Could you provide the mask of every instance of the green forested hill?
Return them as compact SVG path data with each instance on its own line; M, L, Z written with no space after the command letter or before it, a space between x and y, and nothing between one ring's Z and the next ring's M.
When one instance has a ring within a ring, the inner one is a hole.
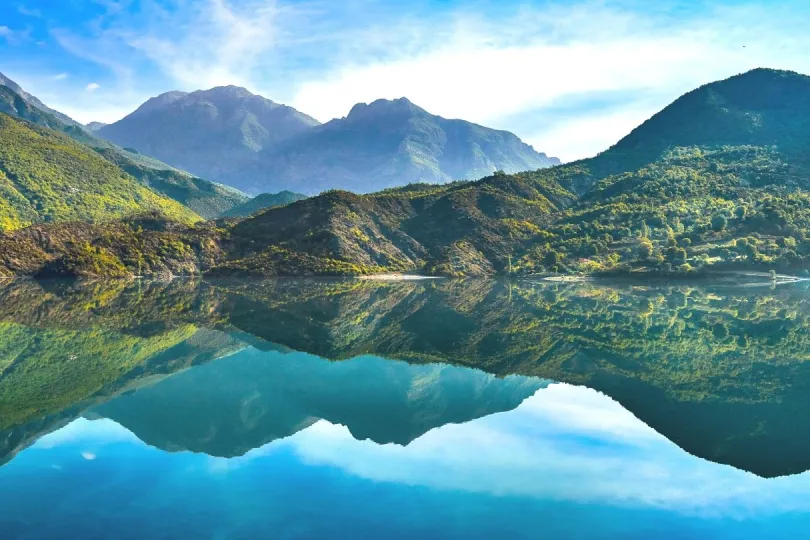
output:
M788 72L760 69L703 87L684 96L596 158L520 175L496 175L478 182L395 190L364 197L333 193L262 214L235 227L235 235L265 235L275 250L283 248L327 258L444 274L564 272L621 272L688 273L707 268L755 268L802 272L810 252L810 168L806 154L810 143L810 77ZM548 198L552 205L537 199L536 193L568 195ZM286 233L273 236L270 228Z
M259 213L241 221L219 223L217 231L206 230L206 252L216 255L183 259L183 269L194 259L201 264L195 271L222 274L353 274L396 270L448 275L563 273L636 273L663 275L690 275L712 269L751 269L805 273L810 256L810 77L789 72L760 69L700 88L680 98L598 157L552 168L510 175L499 172L480 180L439 185L415 184L363 196L338 190ZM108 233L95 230L93 242L107 246L115 245ZM17 264L4 272L32 271L33 266ZM189 252L203 253L188 243ZM124 271L135 271L122 261Z
M206 219L214 219L251 200L246 195L236 189L196 177L188 173L167 166L154 160L113 147L111 148L95 148L102 156L155 191L179 202Z
M158 211L167 217L188 223L198 220L198 216L177 202L162 196L149 189L92 150L59 133L14 119L4 114L0 114L0 229L7 230L20 228L34 223L77 220L93 221L106 220L132 213Z
M143 184L157 192L179 202L206 219L212 219L218 217L227 210L248 200L247 196L235 189L198 178L154 159L116 146L95 136L77 124L64 122L54 111L36 106L39 101L26 100L18 92L7 86L0 86L0 111L14 117L66 134L75 140L96 150L106 159L118 166Z

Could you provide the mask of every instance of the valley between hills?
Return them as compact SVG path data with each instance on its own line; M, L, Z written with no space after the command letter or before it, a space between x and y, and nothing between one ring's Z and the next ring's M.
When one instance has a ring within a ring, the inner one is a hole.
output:
M356 106L346 118L320 125L309 116L234 87L158 96L115 125L84 127L71 122L6 80L0 92L0 273L7 277L125 277L149 275L264 276L345 276L404 271L439 276L536 275L553 274L699 277L711 271L744 270L804 274L810 254L810 77L792 72L758 69L690 91L594 158L565 164L536 151L512 134L435 116L405 99ZM205 133L193 142L181 134ZM155 130L158 118L172 129ZM194 157L193 146L211 158Z

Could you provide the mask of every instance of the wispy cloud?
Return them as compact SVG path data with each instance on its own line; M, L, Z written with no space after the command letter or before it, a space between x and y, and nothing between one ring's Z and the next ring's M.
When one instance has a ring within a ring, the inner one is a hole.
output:
M17 8L18 13L27 17L40 18L42 17L42 12L38 9L31 9L23 5L19 5Z
M63 72L52 76L52 79L59 81L65 80L69 77L68 73Z
M438 8L438 3L421 3L405 6L374 0L355 0L347 2L260 0L143 0L136 10L128 0L94 0L104 6L104 14L81 31L61 29L52 33L64 49L109 71L112 78L91 104L93 111L76 111L81 117L115 121L100 114L131 110L151 95L174 88L189 90L227 84L241 85L291 105L324 121L345 115L356 102L406 96L432 112L514 131L540 150L568 159L589 156L607 147L680 94L698 85L761 66L810 71L810 61L803 52L810 46L810 11L790 0L766 4L761 0L730 4L699 4L687 11L673 9L674 1L640 9L636 3L610 3L599 1L524 3L519 7L483 2ZM602 104L566 110L564 118L557 114L562 104L584 95ZM599 97L618 94L623 99L606 102Z
M101 88L101 85L97 83L93 82L89 84L88 84L85 89L86 92L94 92Z
M195 3L192 11L175 14L161 13L165 23L175 24L186 30L179 38L173 39L161 30L155 31L149 30L145 35L125 34L127 44L146 55L168 76L183 87L196 88L229 84L252 85L255 81L253 72L276 44L276 21L281 12L274 1L251 2L237 7L229 4L224 0L209 0L205 2Z
M6 43L10 45L18 45L29 40L30 38L30 29L13 29L6 25L0 25L0 40L5 40Z

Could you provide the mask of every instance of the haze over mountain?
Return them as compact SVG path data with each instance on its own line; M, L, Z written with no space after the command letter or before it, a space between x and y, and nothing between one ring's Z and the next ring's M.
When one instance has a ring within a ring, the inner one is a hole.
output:
M170 92L151 99L123 120L99 129L98 134L119 145L133 148L179 167L252 193L290 190L312 195L328 189L344 189L362 193L418 182L440 182L479 178L495 171L518 172L559 164L559 160L535 151L511 133L494 130L460 120L448 120L431 114L403 98L356 105L346 118L336 119L323 125L296 110L254 95L242 88L222 87L190 93Z
M275 207L282 206L307 198L307 196L302 194L288 191L284 191L277 193L265 193L258 195L244 203L234 207L227 211L222 213L221 217L247 217L262 210Z
M394 100L377 100L370 104L357 104L347 117L331 121L264 153L263 165L273 174L267 181L283 182L289 188L310 194L332 188L344 189L359 193L366 193L417 182L442 183L458 180L474 180L488 175L497 170L514 173L557 165L560 161L537 152L512 133L491 129L461 120L450 120L431 114L404 98Z
M101 128L96 132L102 137L122 146L132 148L203 177L214 179L241 189L256 183L243 178L246 165L257 162L260 151L319 124L316 120L291 108L253 94L242 88L227 86L189 93L175 91L162 94L147 101L131 114L119 121ZM267 190L254 188L254 193Z
M101 122L91 122L87 124L86 123L85 128L92 132L98 131L101 128L107 125L109 125L108 124Z

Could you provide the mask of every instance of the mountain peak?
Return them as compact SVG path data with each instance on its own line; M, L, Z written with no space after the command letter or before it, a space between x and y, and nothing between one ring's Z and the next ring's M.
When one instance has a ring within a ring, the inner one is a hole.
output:
M409 99L402 97L394 100L384 99L378 99L368 104L364 103L359 103L352 107L347 118L351 120L394 114L418 114L422 113L426 114L425 110L412 103Z
M635 155L634 165L655 160L667 149L679 146L717 146L728 145L779 146L781 150L806 150L805 124L796 112L810 110L810 77L791 71L758 68L725 79L707 84L685 94L634 130L604 154Z
M186 92L178 91L168 91L157 96L150 98L131 114L141 114L150 112L164 107L188 95Z
M242 99L256 97L258 96L245 88L233 85L227 85L214 87L207 90L199 90L192 93L193 96L210 97L229 99ZM267 101L271 101L264 98Z

